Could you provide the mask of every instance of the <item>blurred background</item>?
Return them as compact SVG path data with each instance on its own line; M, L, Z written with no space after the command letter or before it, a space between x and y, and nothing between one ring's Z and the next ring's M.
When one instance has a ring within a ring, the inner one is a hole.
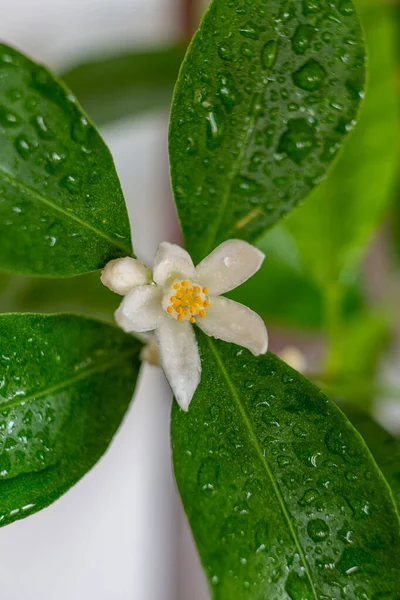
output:
M261 272L231 296L261 313L270 330L271 350L312 379L336 400L370 411L392 434L400 433L400 341L399 332L400 269L399 148L400 38L400 5L370 0L355 0L365 31L369 60L369 85L357 126L326 181L305 202L258 243L267 256ZM78 485L45 511L0 530L0 591L3 600L129 599L152 600L206 600L208 594L176 492L170 465L169 432L170 391L159 369L145 365L137 394L124 424L104 458ZM167 150L168 113L173 87L185 49L207 3L198 0L16 0L12 3L1 0L0 40L44 63L65 79L105 138L112 151L130 212L135 253L151 265L157 245L164 240L181 242L169 184ZM79 312L110 320L119 300L99 284L98 274L60 281L0 275L0 311Z

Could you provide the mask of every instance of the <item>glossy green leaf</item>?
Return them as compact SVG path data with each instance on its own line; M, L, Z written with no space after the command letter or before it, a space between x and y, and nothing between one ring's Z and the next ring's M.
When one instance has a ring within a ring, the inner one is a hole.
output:
M5 525L48 506L78 481L99 459L106 450L130 403L138 375L140 342L109 325L74 315L56 315L50 316L11 314L0 317L0 525Z
M132 254L128 216L120 185L110 153L99 135L80 108L74 96L44 67L36 64L16 51L4 45L0 45L0 269L10 272L65 277L100 269L109 259Z
M369 60L369 84L357 127L345 147L330 176L313 194L301 208L290 215L285 225L296 241L304 267L321 287L344 276L358 263L373 233L379 225L393 198L395 174L398 170L399 155L398 150L398 103L395 87L395 36L394 23L383 4L360 2L360 16L365 29Z
M119 118L136 115L153 110L168 107L171 101L173 89L185 51L184 45L176 45L144 52L133 52L106 58L102 58L80 64L62 74L63 79L77 96L85 109L96 124L102 125Z
M353 424L363 437L375 459L378 465L388 482L391 488L399 510L400 510L400 440L388 432L369 416L365 413L350 411L346 409L346 413Z
M187 414L174 405L172 421L172 440L175 474L182 499L215 600L260 600L269 599L314 600L347 598L398 599L400 587L400 542L399 519L388 487L363 441L338 408L312 384L271 354L256 358L243 349L199 335L203 370L201 382Z
M359 24L351 0L334 3L306 0L297 3L275 0L267 3L263 0L245 1L213 0L184 60L175 92L171 114L170 149L172 182L179 216L188 249L199 260L224 239L238 237L252 241L290 210L324 177L346 134L353 127L364 84L364 48Z

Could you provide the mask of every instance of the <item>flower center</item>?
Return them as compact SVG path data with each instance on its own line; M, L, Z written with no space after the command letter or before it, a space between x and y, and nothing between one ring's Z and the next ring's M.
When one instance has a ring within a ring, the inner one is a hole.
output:
M167 313L179 321L188 320L192 323L196 323L196 316L203 318L207 315L206 310L210 305L210 301L208 297L208 288L199 286L188 280L183 280L173 284L173 295L170 296L168 304L166 308Z

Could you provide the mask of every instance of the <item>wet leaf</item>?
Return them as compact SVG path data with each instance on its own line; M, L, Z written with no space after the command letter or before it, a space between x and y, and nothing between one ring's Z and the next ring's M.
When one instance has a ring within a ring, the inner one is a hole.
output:
M368 66L369 79L367 92L361 111L358 123L328 179L319 186L303 206L291 214L284 226L294 236L304 268L322 288L330 281L348 278L351 271L357 267L374 232L381 222L393 199L394 181L398 168L399 155L398 150L398 102L395 85L395 50L396 36L391 13L380 3L360 3L359 12L365 31L369 57Z
M201 382L187 414L174 405L172 423L172 440L175 474L182 499L214 597L219 600L281 598L316 600L346 597L397 598L400 587L400 543L399 520L389 489L363 441L337 407L312 384L271 354L257 358L239 347L216 341L199 334L203 370Z
M347 133L353 127L364 85L364 50L359 23L350 0L335 5L326 1L293 3L275 0L266 4L263 0L232 2L228 0L213 0L184 60L176 88L172 107L170 133L170 152L172 183L180 220L188 249L197 261L224 239L238 237L252 241L294 207L325 176Z
M104 125L116 119L129 116L135 116L149 111L168 107L171 101L173 88L184 56L184 48L182 44L144 52L131 52L116 56L97 59L77 65L62 74L63 79L76 95L87 112L97 125Z
M0 317L0 526L25 517L49 505L76 483L96 463L106 450L120 424L132 398L140 365L138 356L141 344L132 337L109 325L74 315L55 315L51 316L11 314Z
M131 254L130 229L126 208L120 185L110 153L96 130L80 108L74 96L45 67L38 65L11 48L0 44L0 268L5 271L46 276L70 276L100 269L109 259Z

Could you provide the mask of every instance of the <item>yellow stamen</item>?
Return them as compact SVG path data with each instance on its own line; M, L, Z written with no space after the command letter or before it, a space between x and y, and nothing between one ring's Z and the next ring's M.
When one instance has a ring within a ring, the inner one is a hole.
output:
M204 301L203 305L206 309L207 308L210 306L210 301L206 301L208 300Z
M173 308L172 306L168 306L167 311L168 314L172 314L173 312Z
M186 280L185 280L183 281L182 282L182 286L184 287L188 287L190 282Z
M193 317L190 318L190 323L192 323L192 324L196 323L196 319Z
M199 286L194 286L193 290L196 294L200 293L201 290Z
M206 313L207 315L206 311L202 310L199 311L199 316L202 318L206 317Z
M179 290L180 289L180 285L179 283L175 283L177 284L173 284L175 285L173 286L175 290Z
M207 287L203 287L203 290L202 290L204 294L208 294L209 293L209 289Z
M182 314L179 314L177 318L179 322L180 321L183 321L184 317Z

